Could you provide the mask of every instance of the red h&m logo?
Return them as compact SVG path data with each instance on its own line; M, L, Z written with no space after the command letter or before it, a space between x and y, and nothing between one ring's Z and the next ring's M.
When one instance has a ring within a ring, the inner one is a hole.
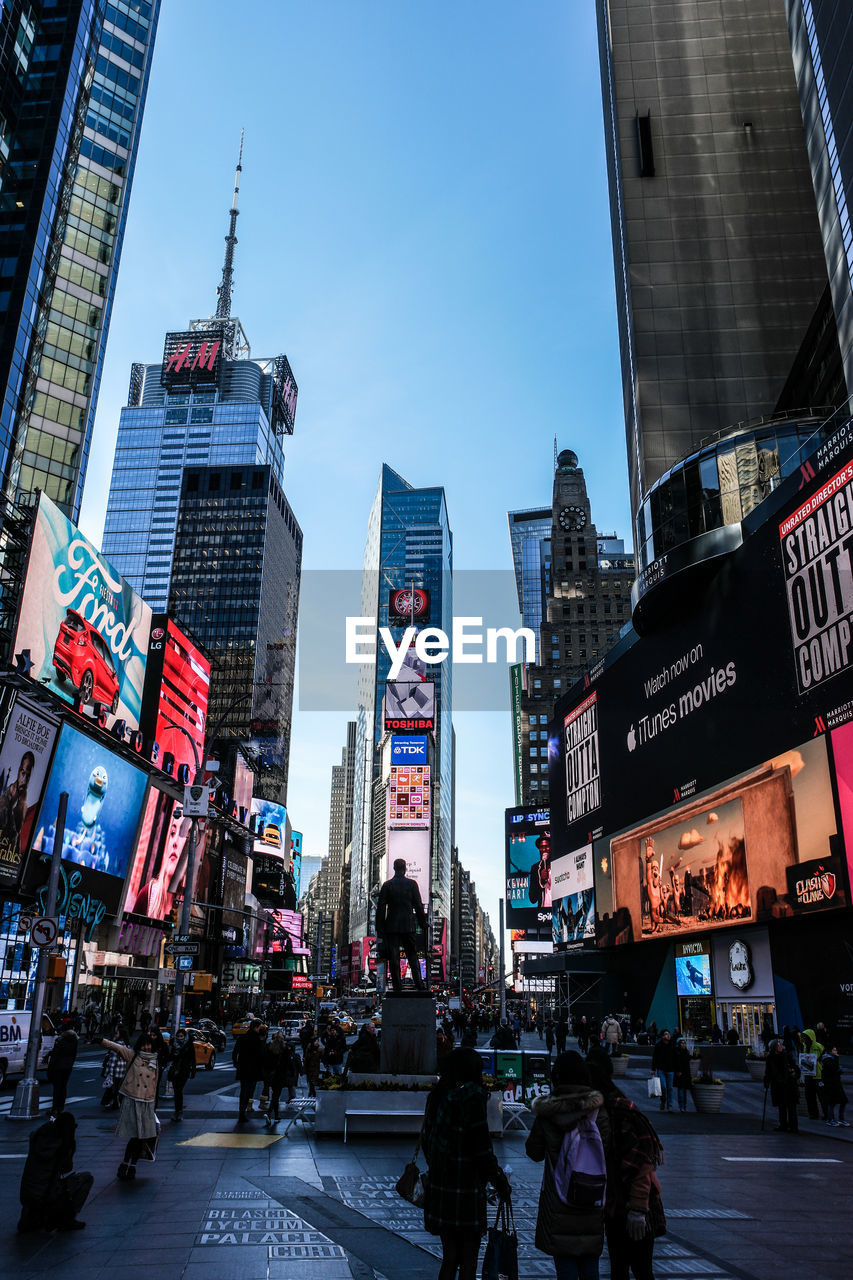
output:
M197 344L193 341L189 341L175 351L166 361L164 367L164 372L176 373L183 370L192 371L206 368L212 372L215 365L215 361L221 345L221 339L211 342L203 341Z

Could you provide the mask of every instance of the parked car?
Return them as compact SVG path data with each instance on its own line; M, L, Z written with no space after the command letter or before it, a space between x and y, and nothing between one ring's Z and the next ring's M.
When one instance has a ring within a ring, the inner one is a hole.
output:
M214 1046L218 1052L224 1051L227 1043L227 1037L225 1031L216 1023L211 1019L203 1018L198 1020L197 1027L210 1041Z
M82 704L98 701L104 703L115 715L119 699L119 681L109 646L99 632L72 609L68 609L56 639L52 661L60 681L70 681L77 691Z

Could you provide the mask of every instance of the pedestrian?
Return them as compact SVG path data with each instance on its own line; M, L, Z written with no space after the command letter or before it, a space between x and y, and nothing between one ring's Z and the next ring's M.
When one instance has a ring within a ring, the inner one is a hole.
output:
M535 1025L540 1041L543 1039L544 1019L540 1010L536 1015L535 1020Z
M559 1018L555 1027L555 1038L557 1054L558 1056L565 1053L569 1029L565 1013L561 1013Z
M315 1036L303 1051L303 1060L304 1070L308 1087L308 1097L316 1097L316 1087L320 1079L322 1062L322 1052L319 1042Z
M726 1044L730 1046L737 1046L740 1042L739 1035L736 1027L732 1026L726 1034Z
M585 1056L588 1053L590 1033L588 1020L586 1016L582 1016L577 1028L577 1034L578 1048L581 1054Z
M545 1041L547 1050L550 1057L555 1044L555 1030L553 1020L549 1017L545 1023Z
M117 1051L110 1049L105 1055L102 1065L102 1075L104 1090L100 1105L106 1110L114 1110L119 1108L119 1089L124 1077L126 1069L126 1063L124 1059ZM123 1029L121 1029L116 1039L116 1043L126 1047L126 1042Z
M344 1059L346 1055L346 1040L338 1023L334 1021L329 1024L325 1037L325 1043L323 1053L323 1062L330 1074L335 1075L342 1075Z
M721 1029L716 1022L712 1028L711 1037L712 1044L719 1045L723 1043L723 1034Z
M253 1108L253 1095L258 1082L263 1076L263 1060L267 1029L266 1025L254 1020L249 1026L246 1032L237 1039L232 1055L232 1060L236 1069L237 1079L240 1085L238 1123L245 1123Z
M827 1048L818 1038L816 1029L803 1029L804 1054L814 1056L814 1073L807 1069L806 1064L800 1059L805 1098L809 1118L815 1120L820 1118L819 1107L824 1110L824 1094L821 1087L822 1059Z
M304 1055L306 1050L313 1041L315 1037L315 1030L313 1020L308 1015L299 1031L299 1039L303 1054Z
M798 1132L798 1121L797 1108L799 1088L800 1069L793 1051L786 1048L784 1040L778 1039L771 1043L771 1048L766 1060L764 1082L765 1090L769 1087L771 1094L771 1103L778 1108L779 1122L776 1130L794 1133Z
M638 1280L654 1280L653 1262L654 1240L666 1233L666 1221L656 1169L663 1161L663 1148L651 1122L612 1082L612 1058L599 1050L590 1055L591 1084L603 1094L604 1104L597 1121L603 1140L607 1170L605 1198L605 1230L610 1268L610 1280L629 1280L630 1272Z
M685 1038L680 1036L676 1039L674 1055L674 1086L677 1092L679 1110L682 1114L687 1112L687 1097L691 1084L691 1057Z
M660 1033L660 1037L654 1048L652 1059L652 1071L657 1072L661 1085L661 1094L660 1111L673 1112L673 1095L675 1064L675 1049L670 1031L666 1028Z
M837 1046L827 1048L821 1060L821 1071L822 1089L827 1125L834 1127L851 1127L845 1118L845 1111L848 1099L842 1084Z
M173 1086L174 1100L174 1120L179 1123L182 1119L184 1106L183 1093L187 1080L196 1076L195 1048L183 1027L176 1032L174 1044L171 1049L167 1071L167 1077Z
M151 1024L152 1018L150 1007L146 1006L142 1010L139 1019L140 1030L144 1033L148 1030Z
M78 1173L73 1172L73 1161L76 1150L75 1130L77 1125L71 1113L63 1111L32 1132L29 1139L29 1148L21 1179L19 1197L23 1209L16 1229L22 1234L41 1229L67 1231L84 1229L86 1224L76 1218L90 1193L94 1177L90 1172Z
M50 1113L57 1116L65 1110L69 1079L76 1059L78 1047L78 1037L72 1029L66 1029L56 1040L47 1058L47 1078L53 1087L53 1095Z
M611 1055L617 1053L622 1039L622 1032L620 1024L617 1018L613 1014L609 1014L602 1024L602 1034L606 1051Z
M266 1122L270 1127L280 1120L280 1096L285 1086L288 1091L288 1100L292 1100L295 1096L298 1077L294 1052L281 1031L274 1031L264 1049L263 1060L263 1072L264 1088L269 1097Z
M152 1159L159 1131L159 1123L155 1110L160 1064L153 1033L149 1031L140 1035L133 1050L123 1043L107 1040L102 1041L104 1047L117 1053L128 1065L119 1089L121 1109L115 1135L127 1139L125 1154L117 1173L118 1180L131 1180L135 1179L137 1161L142 1157Z
M566 1202L556 1175L564 1145L580 1127L595 1126L596 1118L604 1100L601 1093L591 1088L589 1067L579 1053L571 1051L556 1056L551 1075L551 1094L533 1100L534 1121L526 1142L526 1153L535 1162L544 1162L542 1186L540 1190L534 1247L553 1258L557 1280L598 1280L600 1258L604 1241L604 1181L602 1177L600 1202L582 1205Z
M441 1238L442 1261L437 1280L475 1280L480 1242L486 1230L486 1183L492 1183L501 1199L508 1200L511 1193L508 1179L500 1167L492 1146L486 1115L487 1093L482 1084L483 1059L475 1050L460 1047L449 1053L439 1066L439 1079L427 1099L423 1129L423 1148L428 1167L425 1182L424 1224L426 1231Z
M380 1049L376 1036L376 1029L374 1024L368 1020L361 1028L355 1042L348 1052L346 1063L346 1075L352 1072L369 1075L378 1073L380 1068ZM441 1036L446 1044L447 1038L444 1028L440 1027L436 1036ZM452 1042L446 1052L452 1047Z

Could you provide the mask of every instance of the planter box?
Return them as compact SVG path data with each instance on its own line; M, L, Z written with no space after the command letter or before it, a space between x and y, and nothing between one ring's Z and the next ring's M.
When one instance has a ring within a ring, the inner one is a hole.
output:
M746 1064L747 1069L752 1080L760 1082L763 1082L766 1068L765 1061L762 1059L755 1060L747 1059Z
M703 1084L695 1081L692 1085L692 1095L697 1112L714 1114L720 1111L725 1089L725 1084Z
M627 1075L630 1058L626 1056L612 1056L611 1059L614 1077L623 1077Z

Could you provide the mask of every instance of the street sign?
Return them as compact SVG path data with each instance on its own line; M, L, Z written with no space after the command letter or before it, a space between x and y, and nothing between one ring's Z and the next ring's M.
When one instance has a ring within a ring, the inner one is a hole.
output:
M177 943L171 942L165 945L164 949L167 955L176 956L197 956L200 951L200 945L198 942L184 943Z
M195 962L195 956L191 954L182 954L177 956L177 969L184 971L193 969Z
M185 817L195 817L206 818L208 814L209 800L209 788L204 785L190 784L184 787L183 812Z
M32 943L39 947L50 946L56 941L59 932L57 919L50 917L38 917L33 921L30 932Z
M35 917L31 914L22 911L19 915L18 919L17 930L17 934L24 934L30 930Z
M169 941L174 944L184 944L191 943L195 940L191 934L181 934L173 933Z

